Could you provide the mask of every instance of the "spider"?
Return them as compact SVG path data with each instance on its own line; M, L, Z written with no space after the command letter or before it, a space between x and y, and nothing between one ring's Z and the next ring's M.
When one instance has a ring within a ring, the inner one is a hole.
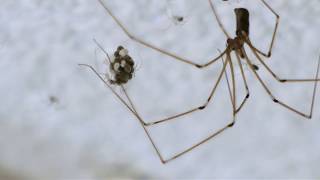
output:
M317 88L317 83L320 79L318 78L320 63L320 56L318 63L315 78L305 79L284 79L275 74L269 66L264 61L261 56L267 58L271 57L272 50L279 23L279 16L264 0L260 0L269 11L275 15L276 20L271 41L268 52L265 53L255 47L251 42L249 36L249 11L244 8L238 8L234 9L236 20L236 34L233 39L225 29L219 18L214 6L211 0L208 1L214 16L220 27L227 39L226 44L226 48L215 58L203 64L199 64L185 58L176 55L153 45L131 34L127 29L117 18L107 6L100 0L100 3L116 23L128 37L137 43L171 57L175 60L185 63L200 69L207 67L222 59L223 66L220 72L218 78L211 91L205 103L172 116L151 122L144 121L137 111L133 103L125 90L124 86L131 78L134 70L133 61L129 55L127 50L120 45L114 55L114 57L110 57L104 49L95 41L98 46L104 51L110 64L110 70L114 77L111 80L109 76L106 81L92 66L85 64L79 64L89 67L104 83L129 110L139 121L146 134L162 163L166 163L175 159L189 152L199 146L212 139L223 132L227 129L233 127L236 121L236 115L246 103L250 95L249 89L243 67L243 61L245 61L249 68L262 86L273 102L305 118L312 119L313 110ZM168 158L164 158L156 144L149 133L147 127L161 123L170 121L182 116L185 116L194 112L204 110L211 101L222 78L224 73L227 80L229 93L232 105L232 120L222 128L197 143L182 151L175 154ZM314 82L313 93L309 113L302 112L290 106L286 103L276 98L257 72L259 68L253 63L247 55L244 45L248 45L248 48L262 65L273 77L273 78L281 83L291 83ZM239 105L237 103L235 78L234 69L234 63L231 57L231 52L236 56L236 61L239 66L243 83L246 90L246 94ZM125 100L113 89L112 84L120 86L127 100ZM226 71L228 65L231 73L231 86L229 83Z

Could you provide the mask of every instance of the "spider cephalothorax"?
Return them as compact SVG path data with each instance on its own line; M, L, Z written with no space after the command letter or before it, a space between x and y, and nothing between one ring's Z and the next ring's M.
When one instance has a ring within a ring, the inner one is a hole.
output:
M227 39L227 45L229 50L234 50L238 52L241 58L246 58L242 49L245 42L249 34L249 12L247 9L243 8L235 8L234 10L236 17L236 36L234 39L230 38Z
M119 46L110 60L110 71L112 74L114 79L110 80L110 83L119 85L127 83L132 77L134 70L134 62L130 56L128 54L128 50L124 48L121 46Z

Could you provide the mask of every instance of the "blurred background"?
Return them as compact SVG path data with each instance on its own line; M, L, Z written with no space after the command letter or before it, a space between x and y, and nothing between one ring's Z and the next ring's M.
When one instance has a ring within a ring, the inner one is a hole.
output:
M2 0L0 8L0 92L1 96L0 113L0 179L50 178L85 178L89 179L108 178L243 178L247 177L256 178L304 178L319 177L320 147L320 97L318 93L312 120L305 119L272 102L269 97L248 67L244 64L251 95L247 103L238 115L236 125L219 136L189 153L165 165L160 162L137 119L128 111L90 70L83 67L78 67L78 63L92 64L101 74L110 71L104 61L105 56L92 40L94 37L111 55L120 44L127 48L136 65L134 78L126 85L126 89L144 120L149 122L182 112L205 102L217 78L222 66L220 62L201 70L179 62L171 58L136 43L128 38L96 0L45 1L41 0ZM214 18L208 2L195 0L134 0L104 0L105 3L133 34L157 46L198 63L204 63L218 55L218 50L225 50L226 39ZM319 35L320 29L320 0L301 1L297 0L266 0L281 17L272 57L264 61L282 78L314 78L320 51ZM164 157L168 158L194 144L231 121L231 104L225 79L223 79L217 90L212 101L205 110L150 128L151 133ZM250 12L250 35L252 44L266 52L270 44L275 20L274 15L259 1L230 0L226 2L218 0L214 0L219 15L229 34L235 35L235 17L233 9L237 7L246 7ZM260 68L259 73L275 96L302 111L308 113L310 105L313 87L313 83L280 84L260 65L254 57L249 56ZM239 100L245 95L238 64L236 64L237 95ZM183 21L179 21L177 17L183 17ZM114 87L122 95L119 88Z

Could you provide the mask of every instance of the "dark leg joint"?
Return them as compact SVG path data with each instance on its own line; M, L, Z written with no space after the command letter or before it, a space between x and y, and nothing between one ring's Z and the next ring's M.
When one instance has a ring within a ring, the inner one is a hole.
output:
M129 34L127 34L129 38L136 41L137 40L133 35Z
M248 93L245 98L247 98L245 99L249 98L250 94Z
M280 102L276 99L273 99L273 102L278 103Z
M228 127L233 127L235 123L236 122L233 122L229 124Z
M207 106L205 105L203 106L201 106L197 109L202 110Z
M203 66L201 65L196 64L195 66L198 68L203 68Z
M260 70L258 69L260 68L256 65L252 64L252 68L256 71Z
M161 159L162 164L166 164L168 162L166 161Z
M278 80L283 83L283 82L287 82L287 80L283 79Z
M267 55L268 58L271 57L271 53L270 51Z
M162 121L157 121L159 122L153 122L149 123L143 122L143 125L146 126L150 126L160 123Z

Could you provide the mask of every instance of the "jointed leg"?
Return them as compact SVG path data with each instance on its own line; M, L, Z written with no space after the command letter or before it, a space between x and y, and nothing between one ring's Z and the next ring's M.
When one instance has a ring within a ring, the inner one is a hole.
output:
M130 105L114 90L108 82L106 82L92 66L85 64L78 64L81 66L85 66L89 68L98 76L100 80L104 82L104 83L122 103L123 104L127 107L128 110L132 112L132 113L139 121L147 136L156 152L158 156L162 163L164 163L166 162L162 156L158 148L153 140L150 135L148 131L144 125L142 118L140 117L132 103L132 102L128 95L123 86L121 86L122 89L130 104Z
M183 151L165 160L162 156L159 150L149 133L143 122L144 122L140 116L137 112L132 102L123 86L121 86L122 89L129 102L129 105L111 86L111 85L106 82L92 66L85 64L80 64L81 66L85 66L90 68L104 83L116 96L133 114L139 121L151 143L157 154L162 163L166 163L183 155L195 148L211 139L221 133L228 128L233 126L235 119L235 113L233 113L233 121L226 126L217 131L198 143ZM224 66L223 70L225 69L228 62L224 62ZM211 98L214 92L213 90L209 98ZM225 72L223 71L222 72L220 76ZM217 84L220 82L219 80Z
M233 113L233 117L231 122L216 132L210 135L206 138L187 149L179 153L178 153L165 161L166 162L168 162L177 158L189 152L200 145L205 143L223 132L227 129L233 126L235 122L235 118L237 113L235 109L235 83L233 69L232 65L230 65L231 62L232 64L230 57L230 52L227 53L227 59L225 63L224 61L224 66L226 66L227 63L229 63L231 69L232 78L233 86L233 93L234 93L233 97L231 96L232 101ZM225 72L225 68L224 69L224 70L221 75ZM229 84L228 82L228 87L230 87Z
M166 160L162 157L162 156L158 147L157 147L150 134L146 127L145 128L144 122L140 115L138 113L131 99L128 95L124 87L121 84L122 91L123 91L131 106L133 111L135 112L135 115L139 121L139 122L144 130L148 138L156 152L159 158L162 163L166 163L168 161Z
M167 118L146 123L144 124L147 126L153 125L165 122L171 120L175 119L176 118L181 117L188 114L205 109L207 105L208 105L212 98L219 84L226 69L226 67L229 62L230 61L226 61L225 63L224 61L223 67L218 77L218 79L210 93L207 100L203 105L199 106L198 106L187 111L173 116Z
M320 79L316 78L318 79L287 79L279 78L278 75L276 75L262 59L255 50L252 45L248 40L247 43L255 56L267 70L276 80L282 83L293 82L309 82L320 81Z
M212 90L211 93L208 98L207 102L200 106L198 106L182 113L159 120L148 122L143 121L141 117L140 119L145 126L149 126L161 123L168 121L187 115L196 111L204 110L211 99L211 98L216 90L217 87L221 80L223 73L225 70L228 62L225 62L223 66L222 70L215 85ZM104 52L110 62L111 61L109 56L108 54L98 42L94 39L94 41L99 48ZM123 90L132 108L135 109L135 108L131 100L127 94L127 93L124 88ZM90 65L89 67L96 73L97 73ZM88 66L87 64L86 66ZM225 51L226 53L226 50Z
M212 11L213 12L216 19L219 25L219 26L225 35L228 39L231 38L226 30L223 25L222 22L221 22L219 17L211 0L208 0Z
M235 52L237 59L238 63L240 67L241 74L245 87L246 91L246 95L243 100L239 107L236 110L236 112L239 112L246 102L250 95L250 94L246 78L244 72L243 68L239 55L236 53Z
M115 17L111 11L102 1L103 0L98 0L100 3L117 24L124 32L128 37L137 43L138 43L149 48L150 48L163 54L171 57L178 61L183 62L196 67L199 68L203 68L208 66L212 64L222 57L226 52L225 51L217 57L203 64L199 64L187 59L176 55L172 53L155 46L135 36L131 34L123 24Z
M232 102L233 110L233 115L235 115L236 111L236 86L234 72L233 64L232 62L230 53L228 53L227 56L227 61L229 61L230 71L231 71L232 87L232 96L233 98L232 97L233 104Z
M230 99L230 103L231 101L233 108L234 106L233 97L231 89L231 85L230 85L228 76L227 72L227 68L225 71L226 72L224 72L227 85ZM222 58L222 63L224 63L224 60L222 56L221 60Z
M253 69L252 64L247 55L245 53L245 58L247 62L248 63L250 68L262 85L263 87L269 95L273 101L274 102L281 105L282 106L288 109L293 112L298 114L306 118L310 119L312 118L313 108L315 100L316 91L317 87L317 82L319 81L315 81L314 84L312 99L310 110L309 114L299 111L283 102L279 100L274 96L266 85L255 70ZM320 57L319 59L316 73L316 77L314 78L318 79L319 70L320 64Z
M80 64L81 66L85 66L90 68L104 83L116 96L134 115L139 121L157 154L162 163L166 163L179 157L189 152L195 148L208 141L230 127L234 126L236 111L235 113L234 104L233 107L233 118L232 122L227 125L216 132L210 135L206 138L185 150L165 160L162 156L158 148L149 133L147 129L144 125L143 121L139 114L137 112L132 102L123 86L121 86L122 89L129 102L129 105L111 86L111 85L106 82L92 66L85 64ZM225 70L227 65L230 61L230 55L228 55L227 60L228 61L224 62L223 70L218 78L221 79L222 76ZM209 102L213 95L215 91L217 85L220 81L219 79L218 81L211 93L208 99L208 103Z
M265 53L258 49L254 47L253 48L260 54L268 58L271 57L272 50L274 43L276 35L278 28L280 16L275 12L267 2L264 1L266 0L261 0L261 1L276 17L276 21L273 33L271 42L269 48L268 52L266 53Z
M210 135L206 138L192 146L185 150L179 153L178 153L170 158L169 158L163 162L165 163L175 159L189 152L199 146L205 143L215 137L223 132L227 129L233 126L235 121L235 116L234 114L232 122L222 128L216 132Z
M246 79L246 77L245 77L243 69L242 64L239 57L237 57L239 66L240 66L242 78L246 89L246 95L241 102L239 107L235 108L235 112L238 113L242 108L246 102L249 97L249 93L250 94ZM231 102L232 103L234 104L233 99L233 93L231 91L231 87L229 81L229 79L227 73L227 69L225 72L225 76L227 83L229 94ZM237 105L233 106L236 107L236 106Z
M230 100L230 101L232 104L233 106L233 97L230 84L229 81L229 79L227 73L227 69L224 74L225 74L225 77L228 89Z

